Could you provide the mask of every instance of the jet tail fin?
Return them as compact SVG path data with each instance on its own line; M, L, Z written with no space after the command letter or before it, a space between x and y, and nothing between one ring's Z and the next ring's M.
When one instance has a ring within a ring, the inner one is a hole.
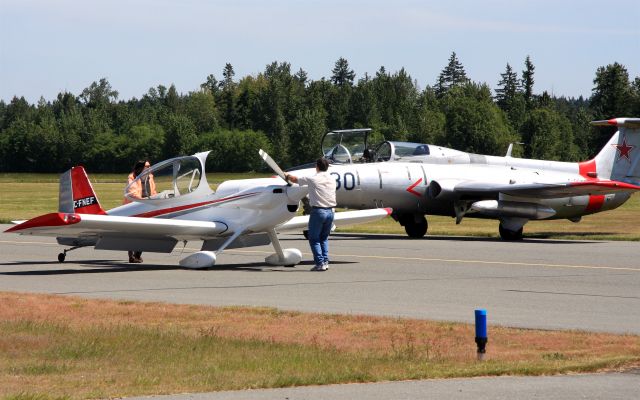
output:
M63 173L60 178L59 201L59 212L66 213L91 214L107 214L101 206L85 171L82 166L75 166Z
M586 163L595 162L596 173L598 178L616 180L636 184L640 183L640 118L615 118L610 120L594 121L590 123L595 126L617 126L618 130L607 143L594 159Z

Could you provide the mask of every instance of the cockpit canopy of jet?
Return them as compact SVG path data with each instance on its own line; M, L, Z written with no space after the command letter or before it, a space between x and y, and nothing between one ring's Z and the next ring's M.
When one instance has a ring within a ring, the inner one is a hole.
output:
M385 141L375 144L370 143L371 139L371 128L364 128L362 129L337 130L326 133L322 140L322 149L324 156L334 163L342 164L347 163L379 162L384 161L407 161L412 158L430 155L430 149L428 144L396 141Z

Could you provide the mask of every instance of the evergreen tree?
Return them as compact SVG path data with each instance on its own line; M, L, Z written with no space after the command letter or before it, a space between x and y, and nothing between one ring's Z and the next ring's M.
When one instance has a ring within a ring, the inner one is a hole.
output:
M500 108L506 111L510 102L512 102L516 95L518 87L518 81L517 72L513 71L513 70L509 63L507 63L505 72L501 74L501 79L498 83L498 87L499 88L495 89L497 103Z
M522 73L522 89L527 108L531 108L531 105L533 98L534 72L535 68L533 64L530 59L528 54L525 60L525 69Z
M220 84L222 91L220 101L221 114L225 122L226 126L233 129L236 125L236 107L235 103L236 91L236 84L233 79L235 73L231 64L226 62L223 72L223 80Z
M340 57L336 62L332 72L331 82L335 85L340 87L347 86L352 86L355 78L355 74L354 71L349 69L348 61L344 58Z
M633 82L631 86L631 96L632 98L631 111L629 115L636 116L640 116L640 77L636 77Z
M159 86L160 90L160 96L163 100L164 105L166 106L171 113L178 113L180 106L180 97L174 84L171 84L165 96L163 96L163 90L164 86Z
M296 74L294 75L297 80L303 85L301 86L306 86L308 78L308 73L301 68L300 68Z
M463 66L458 59L455 52L452 52L447 65L442 71L435 86L436 95L441 96L448 92L453 87L460 86L469 81Z

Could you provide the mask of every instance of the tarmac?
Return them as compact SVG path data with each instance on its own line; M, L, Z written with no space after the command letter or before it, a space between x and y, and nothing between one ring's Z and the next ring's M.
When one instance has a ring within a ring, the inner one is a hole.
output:
M126 252L100 251L84 248L69 252L65 263L58 263L57 254L63 248L49 238L22 236L1 233L0 238L0 291L48 293L89 297L192 304L269 306L290 310L352 314L367 314L473 323L475 308L487 309L490 337L492 325L547 329L573 329L596 332L640 334L640 242L572 241L527 239L521 242L506 242L485 238L453 237L430 237L414 240L398 235L365 235L333 234L330 241L331 269L326 272L308 272L312 265L308 245L301 235L282 235L282 246L301 249L306 261L294 268L268 266L262 260L274 250L269 246L229 250L218 256L218 266L205 271L185 270L177 266L179 260L197 248L197 243L190 243L169 254L143 253L144 264L126 264ZM625 399L640 398L640 375L634 370L614 373L541 377L511 377L434 380L210 393L166 398L248 399L323 398L382 399L425 398L477 399L490 398Z

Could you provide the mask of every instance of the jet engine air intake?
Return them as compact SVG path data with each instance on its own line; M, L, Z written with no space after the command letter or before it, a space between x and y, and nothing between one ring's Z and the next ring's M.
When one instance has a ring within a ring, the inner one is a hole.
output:
M431 181L431 182L428 187L426 192L428 197L432 199L435 199L441 193L442 189L440 185L437 181Z
M456 185L460 183L460 180L445 179L445 180L438 181L432 180L427 189L426 194L429 198L434 199L442 200L449 199L456 199L458 196L454 189Z

